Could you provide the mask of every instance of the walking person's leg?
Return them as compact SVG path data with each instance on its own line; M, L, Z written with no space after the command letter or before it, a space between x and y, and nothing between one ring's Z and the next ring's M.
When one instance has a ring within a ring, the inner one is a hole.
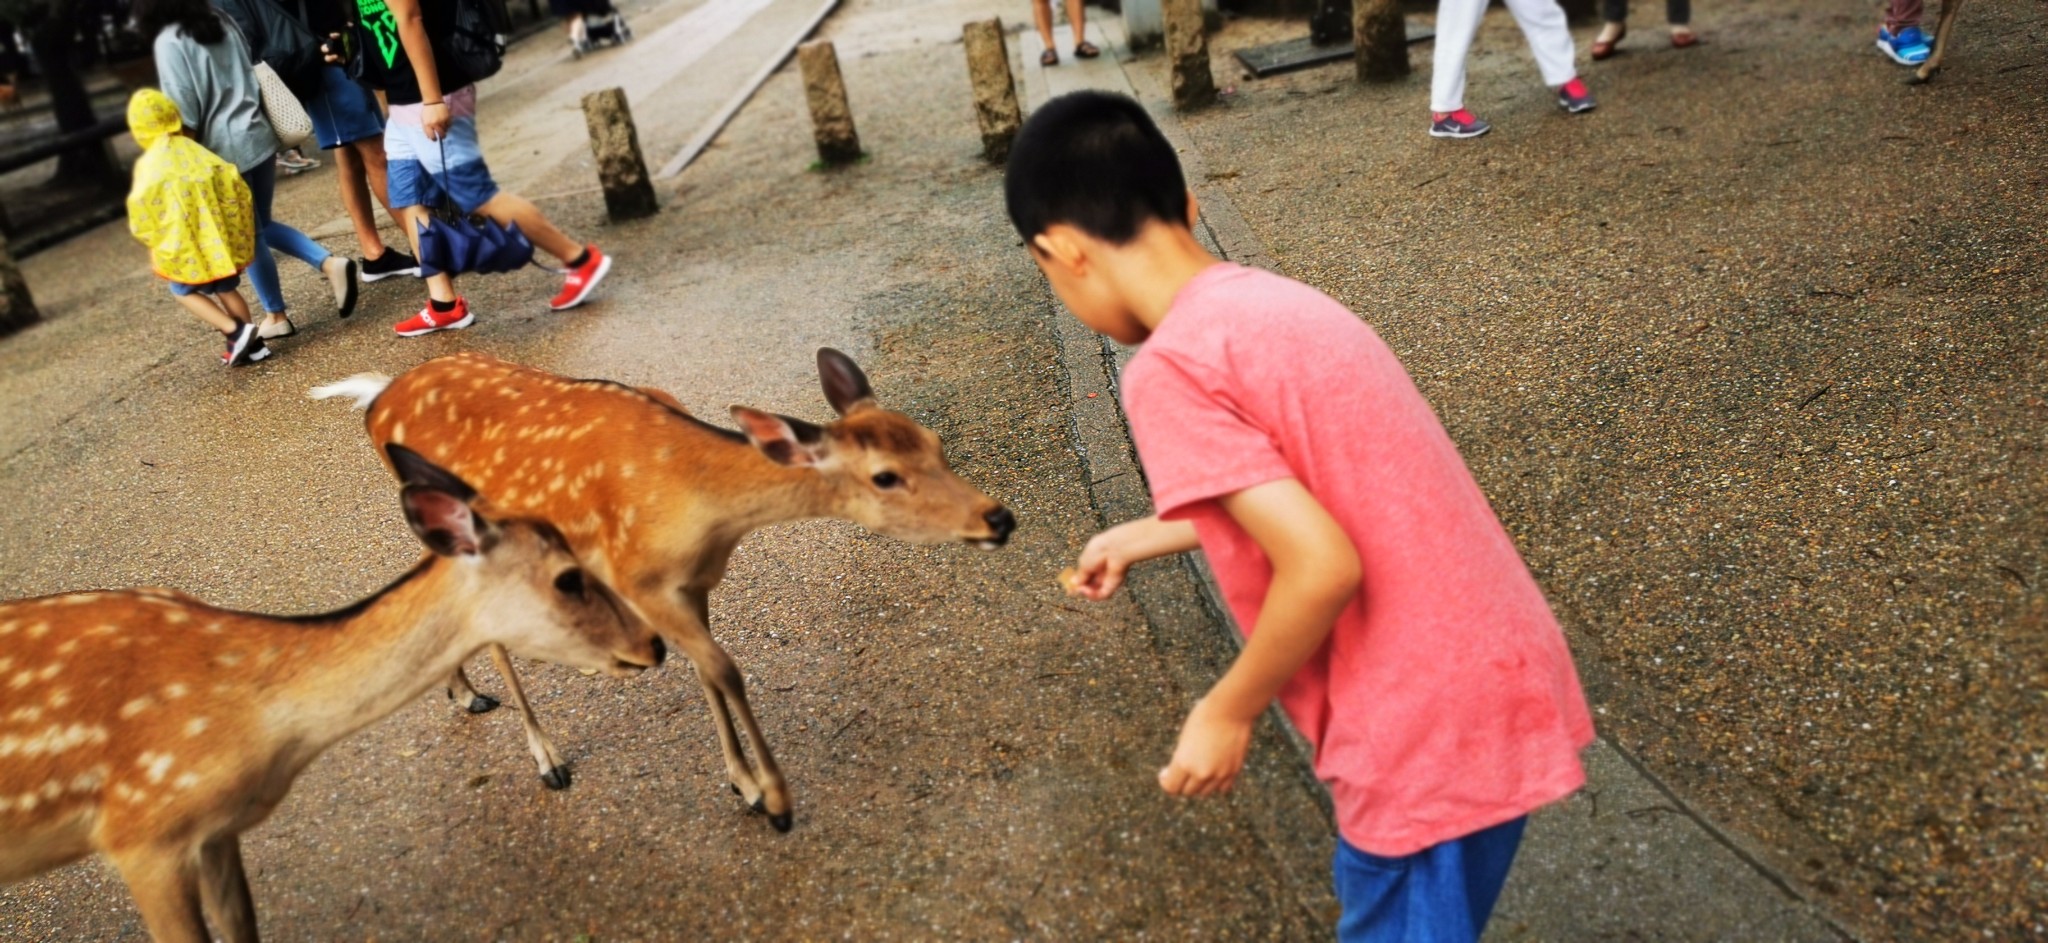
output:
M325 276L333 293L339 317L352 315L357 299L357 271L354 261L335 256L299 231L271 218L275 186L275 167L267 162L243 175L251 190L256 222L256 252L249 267L250 279L266 312L260 329L267 338L286 337L297 332L289 318L275 262L269 250L281 251L308 264Z
M1050 66L1058 63L1059 57L1053 31L1053 13L1051 0L1031 0L1034 23L1042 41L1043 49L1040 59L1041 66Z
M1075 44L1073 52L1078 59L1091 59L1100 55L1100 49L1085 39L1085 17L1084 0L1066 0L1066 8Z
M1628 0L1601 0L1601 13L1604 25L1590 48L1590 59L1603 60L1613 55L1620 40L1625 36Z
M1431 85L1432 135L1442 137L1475 137L1489 130L1489 126L1465 110L1466 60L1487 5L1487 0L1439 0L1435 31Z
M1879 32L1876 45L1883 54L1902 65L1917 66L1924 62L1932 52L1930 40L1920 26L1923 13L1923 0L1889 0Z
M1695 44L1697 39L1690 26L1690 0L1666 0L1667 22L1669 26L1673 46L1677 48L1685 48Z
M286 308L275 260L266 241L275 182L275 166L267 159L254 168L241 173L250 190L255 213L254 252L246 271L257 298L266 315L262 326L282 328L290 323L285 313Z
M1556 0L1506 0L1507 6L1521 28L1537 62L1544 84L1556 91L1558 105L1568 113L1577 114L1592 110L1596 104L1584 82L1577 75L1574 43L1568 28L1566 15Z

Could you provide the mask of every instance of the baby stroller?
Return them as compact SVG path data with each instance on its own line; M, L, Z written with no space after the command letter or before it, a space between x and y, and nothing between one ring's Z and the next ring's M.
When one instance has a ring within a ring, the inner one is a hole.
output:
M614 8L609 0L555 0L554 5L556 14L571 19L570 41L573 55L579 58L601 44L620 45L632 39L632 32L624 17Z

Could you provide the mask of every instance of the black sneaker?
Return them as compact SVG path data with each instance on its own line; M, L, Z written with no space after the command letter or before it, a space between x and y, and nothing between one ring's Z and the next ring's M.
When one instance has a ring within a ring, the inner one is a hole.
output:
M393 248L387 248L385 252L375 259L363 261L360 265L360 280L364 283L372 283L388 277L399 276L419 276L420 268L418 261L412 256Z
M271 352L257 334L257 328L253 323L243 322L235 332L226 336L226 350L221 357L225 366L243 366L260 361L268 357Z

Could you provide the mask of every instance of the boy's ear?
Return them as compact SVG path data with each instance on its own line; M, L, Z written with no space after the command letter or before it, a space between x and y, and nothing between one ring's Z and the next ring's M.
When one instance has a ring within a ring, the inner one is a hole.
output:
M1186 222L1188 227L1192 232L1198 230L1199 216L1199 202L1193 191L1190 188L1187 192Z
M1032 238L1032 246L1042 261L1056 262L1063 267L1071 270L1083 267L1086 254L1085 248L1071 227L1056 224Z

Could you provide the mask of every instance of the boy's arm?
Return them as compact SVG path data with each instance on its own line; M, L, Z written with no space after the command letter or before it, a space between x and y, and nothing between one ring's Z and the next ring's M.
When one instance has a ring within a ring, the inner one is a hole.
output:
M1219 499L1222 507L1262 548L1273 568L1273 577L1253 631L1229 670L1193 708L1185 722L1171 762L1158 774L1163 789L1173 795L1198 796L1227 792L1243 766L1253 724L1288 681L1323 644L1341 611L1353 599L1362 581L1356 548L1324 507L1294 478L1269 481Z
M1099 601L1113 595L1122 585L1128 568L1136 563L1162 556L1197 549L1199 542L1194 526L1186 521L1166 522L1154 515L1112 527L1092 537L1080 555L1070 587L1070 593Z
M430 140L439 140L446 132L452 121L452 114L445 102L430 38L426 30L419 0L388 0L388 7L397 22L401 44L412 67L422 98L422 125Z

